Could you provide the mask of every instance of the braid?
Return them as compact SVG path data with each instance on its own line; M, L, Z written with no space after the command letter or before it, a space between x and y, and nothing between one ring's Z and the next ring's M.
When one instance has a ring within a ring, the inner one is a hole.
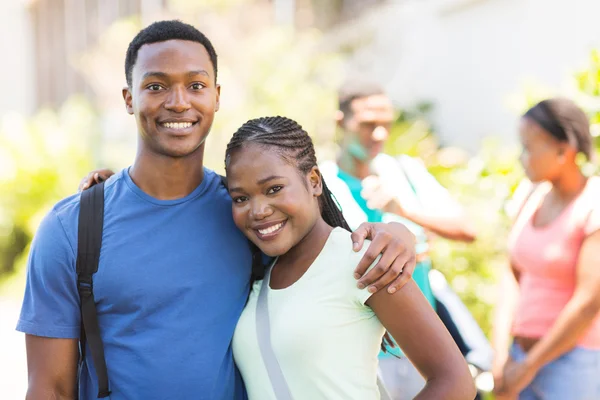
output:
M323 193L320 198L321 214L323 218L330 226L339 227L351 232L351 230L340 209L334 199L333 195L326 184L324 179L322 178Z
M294 161L301 173L307 174L317 163L313 142L307 132L296 122L286 117L277 116L275 117L264 117L251 120L242 125L234 135L227 146L225 162L227 168L232 151L250 142L277 148L283 157ZM323 192L319 199L321 214L326 223L334 227L341 227L351 232L351 230L334 200L328 187L322 178Z

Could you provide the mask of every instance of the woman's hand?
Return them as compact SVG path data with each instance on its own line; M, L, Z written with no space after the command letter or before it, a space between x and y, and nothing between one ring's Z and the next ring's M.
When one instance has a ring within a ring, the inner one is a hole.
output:
M496 396L504 391L504 369L506 362L502 362L494 360L492 368L492 373L494 381L494 392Z
M100 170L95 170L91 172L81 180L78 189L79 193L80 192L89 188L108 179L110 176L115 175L113 171L109 169L98 169Z
M501 382L499 387L495 387L494 391L497 396L497 398L508 399L516 398L520 392L524 390L533 380L537 374L537 370L523 362L518 362L509 357L503 369ZM499 396L505 396L503 397L498 397Z
M354 251L359 251L362 247L365 239L370 239L371 243L360 262L355 271L355 278L359 280L357 285L361 288L368 287L369 292L374 293L387 286L388 293L394 293L410 281L416 265L415 236L401 223L363 223L352 234L352 238ZM377 264L365 275L368 268L380 254L382 255Z

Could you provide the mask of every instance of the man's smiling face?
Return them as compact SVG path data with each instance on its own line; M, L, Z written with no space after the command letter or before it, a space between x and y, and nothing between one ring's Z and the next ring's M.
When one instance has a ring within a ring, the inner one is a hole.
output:
M143 45L140 49L132 73L131 87L123 89L123 93L128 113L135 115L139 133L146 148L154 153L170 157L184 157L192 154L202 146L210 130L215 114L219 107L220 86L216 84L214 68L206 49L201 43L185 40L170 40Z

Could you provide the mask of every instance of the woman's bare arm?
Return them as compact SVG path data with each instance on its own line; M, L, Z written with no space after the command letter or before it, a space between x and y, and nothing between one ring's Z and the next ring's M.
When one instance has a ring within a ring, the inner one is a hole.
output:
M374 311L379 319L400 346L409 359L426 379L426 385L414 400L472 400L476 394L474 383L465 360L449 333L414 281L410 281L392 296L385 291L381 291L374 294L368 299L367 303Z

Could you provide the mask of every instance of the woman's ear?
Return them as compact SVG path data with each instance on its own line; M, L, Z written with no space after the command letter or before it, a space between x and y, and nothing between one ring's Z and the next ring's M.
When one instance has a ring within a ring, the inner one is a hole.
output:
M577 149L569 144L567 143L561 143L558 153L559 157L559 163L563 164L568 161L569 162L574 162L576 158L577 154Z
M321 174L318 167L314 166L311 170L308 177L309 178L310 188L313 194L313 196L317 197L321 195L323 191L323 182Z

